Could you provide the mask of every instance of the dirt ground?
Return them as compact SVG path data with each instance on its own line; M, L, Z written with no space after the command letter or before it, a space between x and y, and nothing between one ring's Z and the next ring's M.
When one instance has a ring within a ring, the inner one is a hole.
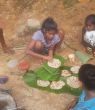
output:
M95 1L93 0L90 2L84 3L80 3L76 4L71 7L65 8L65 7L62 0L58 1L58 0L53 1L49 0L45 0L43 3L43 0L36 1L32 7L33 8L28 9L24 9L20 12L19 10L15 11L14 7L12 7L13 3L12 0L7 0L7 3L5 0L1 0L0 5L0 18L1 20L2 18L5 23L4 28L4 34L7 44L13 48L17 46L20 47L20 46L24 47L23 49L19 50L15 50L15 54L14 55L4 54L0 48L0 66L4 68L3 72L1 73L0 71L1 76L5 75L9 76L9 80L5 85L1 85L1 88L7 88L12 90L12 93L16 101L18 106L22 106L27 110L64 110L68 103L70 103L75 96L74 96L67 94L58 94L50 93L36 89L27 86L24 82L22 78L22 74L20 73L19 75L19 71L18 68L11 69L6 66L7 62L12 59L16 59L21 60L22 58L28 60L31 64L31 68L29 69L34 69L40 66L40 61L29 56L25 56L25 48L30 39L30 36L27 36L27 39L24 37L19 38L16 34L16 30L19 29L20 24L21 24L25 23L27 19L31 18L36 19L40 21L43 21L43 19L49 16L53 17L57 22L59 26L59 28L61 28L65 30L65 36L64 40L70 45L73 47L77 48L79 50L84 51L83 47L80 43L81 39L81 29L83 25L84 19L86 16L92 13L95 13ZM59 53L63 56L67 57L70 53L74 53L75 52L62 44L62 48L61 48ZM81 65L81 62L77 59L76 62L72 64L72 63L69 62L65 65ZM95 63L95 59L91 61L88 62L91 63Z

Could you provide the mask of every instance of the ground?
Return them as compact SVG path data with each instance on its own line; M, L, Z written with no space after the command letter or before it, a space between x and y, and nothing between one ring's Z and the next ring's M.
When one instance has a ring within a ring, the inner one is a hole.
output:
M18 68L10 69L6 67L6 63L10 60L12 59L16 59L20 60L24 59L28 60L31 64L31 69L33 69L39 67L40 63L41 62L37 59L33 59L29 56L25 56L25 48L29 42L30 38L30 35L26 37L18 37L16 32L20 27L20 25L25 24L26 20L30 18L36 19L42 22L44 18L48 17L49 16L53 17L57 22L60 28L64 29L65 33L65 36L64 41L66 41L69 45L78 49L79 50L84 51L83 47L80 43L81 39L81 29L83 25L84 21L84 18L88 15L95 12L95 1L93 0L91 2L83 3L77 3L72 6L71 6L67 4L66 8L65 5L62 0L58 1L58 0L53 1L49 0L34 0L36 1L31 3L34 5L28 5L32 7L31 8L27 8L28 4L26 8L23 8L24 4L23 5L18 5L16 6L12 0L1 0L0 3L0 19L3 19L4 23L4 34L7 44L12 47L23 47L21 50L15 49L16 53L14 55L4 54L0 48L0 63L1 67L3 65L5 69L3 73L0 73L1 75L5 75L9 76L9 80L5 85L1 85L1 88L7 88L12 90L12 93L16 101L18 106L25 106L23 107L27 110L64 110L68 103L70 103L75 96L74 96L67 94L56 94L38 90L27 86L24 82L22 78L22 74L20 73L19 75L19 71ZM62 56L66 56L69 54L74 52L74 51L63 45L59 52ZM80 65L80 61L76 61L74 64L71 63L67 63L67 65L76 65ZM88 63L95 63L94 59ZM15 1L19 4L21 4L17 2L18 0Z

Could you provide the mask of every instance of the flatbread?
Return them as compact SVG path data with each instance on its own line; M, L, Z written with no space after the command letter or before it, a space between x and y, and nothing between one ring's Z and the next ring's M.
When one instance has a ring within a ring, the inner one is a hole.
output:
M70 69L72 73L78 74L77 73L79 72L80 66L72 66L74 67L70 67L72 68Z
M79 82L78 77L72 76L68 78L67 79L67 83L70 87L75 88L79 88L81 85L80 80Z
M50 86L51 89L55 89L56 90L62 89L63 86L65 86L65 82L64 82L60 80L61 81L53 81Z
M55 59L55 57L52 61L48 61L48 66L52 67L53 68L59 68L61 65L61 61L59 59Z
M67 77L72 75L71 74L70 71L66 70L62 70L61 76Z
M49 86L50 82L48 81L41 80L37 80L37 85L43 87L45 87Z

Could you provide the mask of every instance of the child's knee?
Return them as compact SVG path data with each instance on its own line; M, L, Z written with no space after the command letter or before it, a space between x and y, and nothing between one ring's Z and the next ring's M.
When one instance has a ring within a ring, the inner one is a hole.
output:
M40 50L41 48L42 50L43 46L41 42L39 41L37 41L35 45L35 48Z

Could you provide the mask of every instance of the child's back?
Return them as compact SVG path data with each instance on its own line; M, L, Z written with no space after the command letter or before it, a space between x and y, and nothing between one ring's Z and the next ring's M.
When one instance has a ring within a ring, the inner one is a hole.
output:
M71 110L95 110L95 65L87 64L83 64L85 65L82 65L79 71L79 79L82 83L83 91L79 98L79 99L76 105ZM71 109L67 109L69 110Z
M95 97L90 99L86 101L85 100L86 95L85 91L83 91L76 106L72 109L75 110L95 110Z

